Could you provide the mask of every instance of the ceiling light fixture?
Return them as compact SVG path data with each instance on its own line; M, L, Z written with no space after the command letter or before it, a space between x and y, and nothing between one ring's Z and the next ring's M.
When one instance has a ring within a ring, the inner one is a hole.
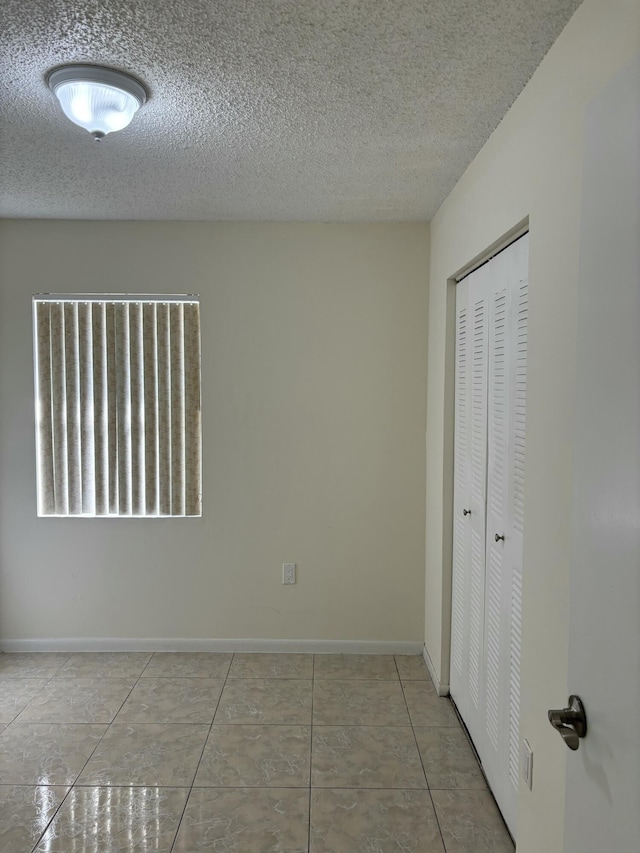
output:
M58 99L65 114L71 121L87 130L98 142L109 133L123 129L128 126L138 109L145 103L147 96L144 86L133 77L123 72L100 66L75 64L58 67L47 73L46 82Z

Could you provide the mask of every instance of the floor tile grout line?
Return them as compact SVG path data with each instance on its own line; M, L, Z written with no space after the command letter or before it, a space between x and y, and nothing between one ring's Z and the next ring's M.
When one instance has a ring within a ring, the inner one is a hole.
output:
M423 757L418 744L415 728L410 712L405 692L404 684L400 678L400 683L405 703L411 724L411 729L425 779L426 787L429 797L438 829L444 851L447 853L445 841L433 798L431 792L425 766ZM397 668L397 660L396 665Z
M212 731L215 718L218 711L224 690L227 683L236 653L232 653L222 687L220 691L206 737L205 737L201 753L196 766L192 781L187 794L182 812L176 828L175 835L169 853L173 853L175 846L191 795L195 785L195 780L207 746L208 740Z
M142 676L141 672L113 717L106 725L105 731L103 733L98 742L80 771L77 775L68 793L75 787L78 779L102 742L111 728L117 717L130 696L133 690ZM92 723L95 725L100 725L100 723ZM150 655L149 661L150 660L153 655ZM147 663L143 669L148 665L148 660ZM89 787L96 787L94 786L86 786Z
M78 787L96 787L94 786L77 786L76 782L106 735L125 702L126 702L133 689L138 682L142 674L140 674L133 685L110 722L106 724L105 730L99 739L91 753L86 760L73 782L69 785L68 789L54 813L41 834L33 846L31 853L35 853L35 851L59 813L70 794ZM47 684L57 675L70 658L72 654L69 654L58 670L52 675ZM75 723L78 725L105 725L102 723ZM62 723L53 723L53 725L73 725ZM148 665L148 660L143 670Z
M276 790L281 789L301 791L310 789L308 784L296 785L279 784L275 785L211 785L199 784L189 785L169 784L165 785L131 784L124 783L114 784L73 784L68 783L42 784L19 784L1 783L0 788L22 788L26 789L66 787L78 789L90 789L94 788L109 789L145 789L150 787L169 790L189 790L193 788L197 790ZM313 791L326 790L334 790L356 791L360 790L383 791L399 791L408 790L422 792L430 790L423 786L409 785L394 786L386 785L377 786L370 784L360 786L340 784L311 785ZM487 792L487 789L470 789L464 788L458 789L434 787L433 791L460 791Z
M110 723L72 723L50 722L43 721L40 725L106 725L105 729L89 756L71 784L65 783L59 787L68 787L67 791L55 810L47 824L33 846L31 853L33 853L44 837L66 801L69 795L76 787L76 783L82 772L91 759L94 753L111 727L112 722L118 714L129 697L132 687ZM41 687L36 696L49 685L62 669L69 661L71 654L68 654L57 669L49 678L46 683ZM15 722L23 711L25 711L36 697L34 696L12 721ZM38 720L31 722L27 721L22 725L38 725ZM28 787L40 788L38 787L58 787L57 785L53 786L36 785Z
M309 781L308 804L308 828L307 853L309 853L311 846L311 820L312 798L312 782L313 760L314 716L313 718L314 702L314 696L316 679L315 674L315 661L316 655L312 653L312 676L310 728L309 757Z
M244 681L248 682L257 681L273 681L277 682L292 681L298 681L309 682L313 679L297 676L288 676L284 677L278 676L244 676L240 677L236 676L232 676L227 679L231 682L239 682Z
M60 672L72 655L69 654L64 662L62 662L59 669L49 677L47 681L40 689L19 712L9 725L15 722L20 715L28 709L31 704L40 694L54 679L65 678L75 681L84 678L90 678L95 679L101 677L98 675L91 676L81 675L77 676L73 675L65 676L60 676ZM68 721L62 720L24 720L23 723L60 725L85 724L105 725L110 726L116 718L114 717L110 722L100 721L82 721L72 720ZM136 680L116 713L116 717L120 711L138 682L142 674L138 676L102 676L108 680L112 678L117 678L123 680L136 677Z
M116 713L109 724L109 728L114 723L118 715L130 697L133 691L139 682L142 676L142 673L148 664L148 660L141 672L137 677L133 685L124 700L121 704ZM150 661L152 654L149 659Z
M42 678L46 679L45 684L43 684L33 697L32 696L29 700L5 727L1 731L5 731L9 725L13 724L18 718L29 706L37 697L49 684L67 662L70 656L68 653L64 660L60 663L59 668L48 676L30 676L34 678ZM20 678L20 676L16 676L15 677ZM25 676L21 678L24 680Z
M36 849L44 837L44 836L55 819L60 811L67 798L73 789L73 784L68 789L68 790L62 798L58 806L55 810L50 820L46 825L42 833L38 838L35 843L32 849L31 853L35 853ZM36 787L41 787L39 786L33 786Z
M79 778L105 737L123 706L126 702L134 688L141 678L142 674L141 672L113 717L110 722L106 723L106 728L96 744L94 748L65 794L56 810L32 849L32 853L36 850L37 847L57 816L70 794L78 787L100 787L92 785L82 786L77 786L76 783ZM104 723L49 723L52 725L105 725ZM64 666L71 656L70 654L61 666ZM145 669L149 662L148 660L143 669ZM153 656L151 653L149 660ZM50 680L54 679L55 675Z
M152 652L149 657L140 675L138 680L143 677L145 672L149 666L156 654L156 652Z
M503 815L485 772L479 755L473 742L464 720L455 702L449 693L449 701L452 706L460 727L464 734L485 782L485 787L492 799L503 825L513 844L515 845L515 841Z
M408 785L404 785L400 787L380 786L365 785L361 786L328 785L322 786L313 786L312 790L316 791L325 790L358 791L415 791L419 793L424 793L428 792L428 788Z
M42 832L33 845L31 853L34 853L40 842L56 818L67 798L73 789L73 783L72 783L62 798L58 806L55 810ZM61 663L60 668L65 665L71 655L67 655L64 661ZM47 682L47 684L53 679L56 673L55 672ZM42 689L46 686L45 684Z

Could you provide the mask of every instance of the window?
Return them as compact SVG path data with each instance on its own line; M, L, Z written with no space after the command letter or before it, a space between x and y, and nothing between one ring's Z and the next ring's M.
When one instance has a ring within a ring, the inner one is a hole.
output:
M47 295L34 296L35 383L38 516L163 516L201 516L200 326L198 298L193 296Z

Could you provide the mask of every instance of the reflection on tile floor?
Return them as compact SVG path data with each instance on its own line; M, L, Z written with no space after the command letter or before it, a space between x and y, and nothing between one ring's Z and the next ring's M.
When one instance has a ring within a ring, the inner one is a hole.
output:
M209 730L205 725L113 723L78 778L78 785L107 786L139 785L146 786L191 786L198 766Z
M1 785L0 790L0 849L5 853L29 853L41 837L70 789L63 786L9 786Z
M170 853L189 792L188 788L149 787L73 787L36 848L37 853L124 853L148 851Z
M147 653L28 654L0 654L0 850L4 853L232 853L371 853L513 853L514 848L449 700L437 696L421 658L409 656Z

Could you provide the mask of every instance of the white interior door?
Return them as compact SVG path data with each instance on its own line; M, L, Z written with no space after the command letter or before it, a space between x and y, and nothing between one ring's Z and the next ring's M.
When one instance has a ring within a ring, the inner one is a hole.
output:
M578 371L574 463L573 551L570 588L569 662L568 691L579 695L584 703L589 728L577 752L568 752L564 853L636 853L640 848L640 96L640 55L594 99L586 121L578 319ZM557 749L567 749L558 737Z

